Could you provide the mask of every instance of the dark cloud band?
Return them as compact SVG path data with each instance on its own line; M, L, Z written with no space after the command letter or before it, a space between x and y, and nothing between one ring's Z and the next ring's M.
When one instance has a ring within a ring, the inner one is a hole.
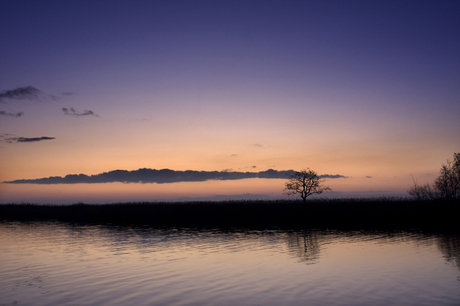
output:
M48 137L45 136L41 137L36 137L32 138L20 137L9 138L5 138L5 142L11 143L14 142L23 143L36 142L46 140L52 140L56 138L54 137Z
M131 171L123 170L116 170L88 176L84 174L71 174L64 177L57 176L37 179L23 179L11 181L6 181L3 183L18 184L63 184L92 183L110 183L114 182L131 183L155 183L159 184L181 182L197 182L211 180L237 180L251 178L278 179L287 179L296 172L293 170L279 171L271 169L265 171L255 172L237 172L215 171L195 171L191 170L183 171L178 171L167 169L160 170L145 168ZM324 178L346 178L342 175L326 175L320 176Z
M16 117L20 117L24 114L23 112L13 113L9 113L5 111L0 111L0 116L5 116Z

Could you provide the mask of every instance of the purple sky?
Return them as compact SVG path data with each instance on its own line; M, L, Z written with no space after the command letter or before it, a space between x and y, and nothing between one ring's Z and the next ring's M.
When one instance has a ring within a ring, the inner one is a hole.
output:
M140 168L207 171L233 171L298 170L308 167L321 173L348 177L327 180L336 196L405 194L413 178L422 183L434 180L442 163L460 148L460 1L42 1L0 0L0 182L77 174L94 175L119 169L132 171ZM244 179L235 181L158 184L119 183L60 185L10 184L0 183L0 202L23 201L52 202L103 201L209 197L281 197L285 179Z

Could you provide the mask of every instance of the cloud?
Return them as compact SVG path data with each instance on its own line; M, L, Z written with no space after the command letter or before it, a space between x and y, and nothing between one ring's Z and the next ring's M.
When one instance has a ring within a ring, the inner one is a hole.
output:
M6 90L0 93L0 101L2 101L8 99L37 99L41 91L32 86L28 86L26 87L21 87L14 89L10 90Z
M258 143L254 144L253 145L253 146L258 147L262 147L264 146Z
M62 108L62 112L63 111L65 115L76 116L74 117L87 116L91 115L93 116L100 117L93 112L94 111L88 110L84 110L82 113L77 111L73 108L68 109L66 108Z
M19 117L20 117L24 114L23 112L13 113L9 113L5 111L0 111L0 115L3 116Z
M319 175L320 178L337 179L335 178L347 178L349 177L338 174L334 175L325 174L323 175Z
M20 87L13 89L4 91L0 93L0 102L4 102L8 100L43 100L52 99L54 100L59 99L55 96L46 94L36 88L32 86L25 87Z
M372 176L366 176L366 178L372 178Z
M292 170L279 171L271 169L265 171L255 172L238 172L216 171L196 171L192 170L182 171L178 171L167 169L160 170L144 168L132 171L122 170L115 170L94 175L76 174L70 174L63 177L57 176L35 179L24 179L2 182L13 184L58 184L97 183L110 183L114 182L131 183L158 183L156 184L183 182L196 182L212 180L236 180L252 178L275 179L287 179L296 172ZM341 175L326 175L320 177L337 178L345 178Z
M32 138L20 137L8 138L4 138L4 141L8 143L18 142L19 143L23 143L36 142L46 140L52 140L56 138L54 137L49 137L43 136L41 137L36 137Z

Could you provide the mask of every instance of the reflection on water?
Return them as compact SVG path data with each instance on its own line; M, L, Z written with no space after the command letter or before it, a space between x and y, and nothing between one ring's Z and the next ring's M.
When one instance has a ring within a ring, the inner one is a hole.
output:
M301 262L309 264L317 263L320 253L320 245L319 241L324 235L319 235L319 233L314 231L303 231L299 232L288 233L287 240L288 252L299 258Z
M451 263L460 270L460 240L458 236L453 236L445 235L443 236L438 237L437 242L439 249L442 253L447 262Z
M297 305L301 304L320 305L460 305L460 237L456 235L400 232L278 231L254 231L188 230L123 227L67 225L60 223L0 223L0 305L235 305Z

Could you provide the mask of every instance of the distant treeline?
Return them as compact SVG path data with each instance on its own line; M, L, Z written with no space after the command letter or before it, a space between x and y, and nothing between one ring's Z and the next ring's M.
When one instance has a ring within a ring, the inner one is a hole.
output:
M406 199L381 198L377 199L314 199L306 202L289 200L259 201L188 202L153 202L98 204L48 205L34 204L0 204L0 221L57 221L98 224L131 225L162 227L201 228L269 228L292 229L316 229L320 228L355 229L434 230L460 231L460 224L457 211L460 206L458 201L421 201Z

